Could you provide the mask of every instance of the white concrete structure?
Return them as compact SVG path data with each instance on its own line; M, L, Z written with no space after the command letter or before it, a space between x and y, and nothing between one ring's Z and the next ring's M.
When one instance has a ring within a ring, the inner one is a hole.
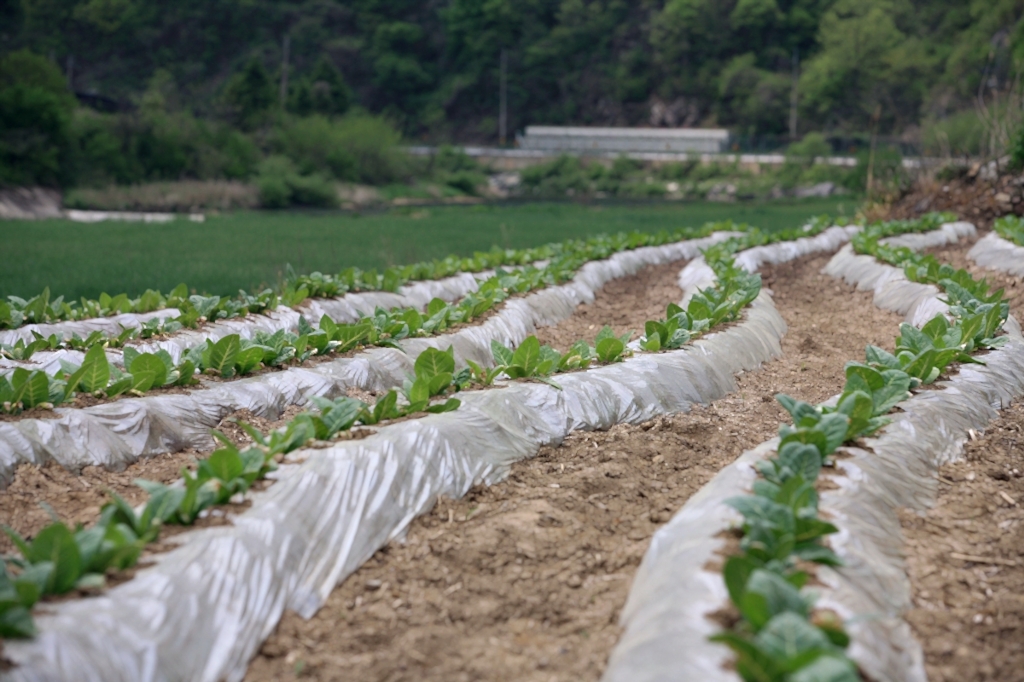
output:
M628 153L633 152L706 153L719 154L727 147L729 131L721 129L616 128L536 126L528 126L524 135L517 138L521 149L551 152L604 153L613 152Z

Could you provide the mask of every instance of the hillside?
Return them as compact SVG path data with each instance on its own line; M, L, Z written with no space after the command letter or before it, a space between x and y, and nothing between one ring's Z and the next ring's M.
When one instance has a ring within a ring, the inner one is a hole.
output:
M24 48L49 57L71 76L75 91L137 104L156 77L172 103L207 118L229 115L224 91L255 56L278 86L286 35L289 39L289 107L301 110L322 60L338 68L360 106L393 119L407 135L432 140L495 142L501 49L507 49L510 130L529 124L672 125L716 124L757 135L789 133L794 55L799 59L799 130L866 131L877 111L883 133L914 136L917 127L969 108L981 85L1003 89L1013 79L1012 58L1024 48L1020 26L1024 0L541 0L289 0L10 0L0 4L0 52Z

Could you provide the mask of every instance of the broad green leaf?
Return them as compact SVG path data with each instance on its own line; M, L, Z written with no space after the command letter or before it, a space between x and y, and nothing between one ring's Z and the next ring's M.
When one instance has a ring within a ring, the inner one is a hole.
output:
M240 349L240 338L236 333L225 337L214 343L208 342L207 350L203 353L204 370L214 372L225 378L230 377L234 374L234 364Z
M911 376L900 370L887 370L883 373L884 387L874 392L872 396L874 403L874 416L880 416L888 413L900 402L908 398L911 385Z
M430 413L442 413L456 410L462 405L460 400L453 398L449 398L445 403L430 406L426 408L426 411Z
M150 386L162 387L166 382L168 370L164 360L154 354L148 353L144 353L135 357L129 366L126 358L126 366L128 370L132 375L137 377L140 373L147 373L153 376ZM137 389L144 391L149 389Z
M648 334L647 338L641 343L641 347L645 350L651 352L656 352L661 350L661 340L660 335L657 331L652 334Z
M617 338L612 337L610 338L605 338L597 342L596 351L599 359L604 363L610 363L618 361L621 357L625 349L622 341Z
M235 358L234 364L238 374L243 375L248 374L257 368L264 359L266 352L265 346L252 346L238 352Z
M95 344L86 354L81 368L83 371L78 384L85 392L92 393L105 389L109 383L111 374L109 364L102 346Z
M526 376L532 376L540 361L540 344L538 339L534 336L528 336L515 351L512 356L512 365L522 368Z
M446 372L434 376L429 382L429 396L432 397L443 393L451 386L453 379L452 374Z
M31 638L37 633L30 611L23 605L5 605L0 612L0 638L11 639Z
M808 610L808 604L795 587L776 574L762 569L756 569L752 573L747 583L745 594L737 606L756 630L760 630L773 618L783 613L791 613L806 617Z
M50 381L48 375L41 370L36 370L31 373L26 383L26 387L21 399L25 409L30 409L44 403L50 402Z
M788 677L788 682L858 682L862 679L853 663L844 657L837 655L828 655L817 658L806 666L795 672Z
M808 622L804 616L794 612L784 612L773 617L755 637L755 643L763 650L777 660L789 662L795 662L809 653L815 654L825 651L831 651L832 646L825 634ZM784 665L788 669L793 669L793 665Z
M244 466L237 448L220 448L213 452L208 459L200 462L200 469L225 483L230 482L242 474Z
M130 346L123 349L123 365L130 373L132 364L140 355L139 351Z
M433 348L425 349L416 359L414 366L415 375L417 379L426 379L428 382L438 375L445 374L451 375L455 373L454 348L450 346L446 352Z
M178 367L179 376L176 382L176 385L183 386L187 386L191 384L195 381L194 377L196 368L191 360L184 360Z
M747 556L735 555L727 559L723 568L723 575L730 597L734 604L738 604L741 600L746 591L746 586L751 575L759 566Z
M420 378L413 382L408 392L408 398L411 403L422 402L428 401L431 396L431 389L428 380L424 378Z
M82 573L81 556L73 535L63 523L54 523L40 531L30 545L30 554L25 557L30 563L52 562L54 569L44 591L49 594L62 594L72 589Z
M429 302L426 310L428 317L432 317L445 310L449 304L440 298L434 298Z

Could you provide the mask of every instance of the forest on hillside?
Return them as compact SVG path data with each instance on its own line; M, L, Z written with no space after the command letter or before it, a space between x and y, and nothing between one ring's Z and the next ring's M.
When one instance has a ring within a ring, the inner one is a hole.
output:
M0 5L0 170L6 163L8 183L19 181L10 169L41 123L29 113L48 97L56 102L48 136L65 126L74 143L55 145L49 181L70 181L71 157L87 158L113 181L182 176L244 177L274 147L312 144L314 122L295 132L295 119L359 118L351 139L399 134L413 141L496 143L501 53L507 53L509 131L531 124L721 126L745 136L789 136L792 96L796 86L797 133L862 134L871 129L949 154L985 152L987 130L977 102L1000 108L1019 96L1019 64L1024 55L1024 0L1 0ZM175 160L172 146L187 138L209 151L205 159ZM337 177L362 175L355 157L321 161ZM128 144L134 156L170 158L123 169L113 157ZM151 130L162 126L175 133L165 140ZM75 113L85 104L96 112ZM78 101L68 100L68 85Z

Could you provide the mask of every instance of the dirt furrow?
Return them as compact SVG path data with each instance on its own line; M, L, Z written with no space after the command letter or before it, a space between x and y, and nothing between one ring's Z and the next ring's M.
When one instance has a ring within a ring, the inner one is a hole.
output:
M86 467L79 476L52 462L44 466L24 465L19 467L11 484L0 493L0 524L9 526L24 536L30 537L52 522L52 513L72 526L77 523L88 524L98 518L101 506L110 500L105 491L112 490L132 504L144 502L145 494L132 482L138 477L167 484L179 478L182 467L194 468L195 459L210 454L188 450L138 460L121 472L110 471L102 467ZM611 324L619 335L629 330L641 331L645 319L663 317L667 303L678 301L683 295L674 281L685 260L672 263L648 267L631 276L610 281L599 293L593 303L581 305L575 314L554 327L544 328L537 333L541 341L563 349L578 339L585 338L592 342L600 328L595 321ZM301 409L292 405L280 420L271 422L246 412L231 415L221 423L220 429L240 443L252 442L232 421L239 419L250 423L265 432L283 425ZM13 545L6 535L0 534L0 552L12 551ZM354 391L352 396L371 402L375 397L372 393ZM637 299L651 298L648 306L635 307Z
M906 617L924 650L926 668L931 682L1010 682L1024 680L1024 469L1024 404L1018 403L1006 410L986 431L984 436L965 445L965 460L940 468L938 501L925 515L906 511L900 515L906 540L907 562L913 593L913 607Z
M840 391L845 361L862 356L867 342L891 349L900 318L874 308L870 297L819 273L828 257L813 257L763 271L764 279L790 328L783 342L785 357L739 379L739 391L727 398L683 414L635 426L617 426L606 432L572 434L561 447L544 448L536 458L516 465L507 481L491 487L478 487L461 500L441 500L431 513L415 521L404 540L385 547L332 594L324 608L309 622L288 613L255 659L246 678L249 682L293 679L399 681L597 680L619 633L617 618L650 535L723 466L747 449L773 436L784 414L772 397L780 391L818 402ZM653 301L646 290L626 287L608 304L610 310L664 310L665 300ZM606 322L629 325L632 321L603 320L596 314L580 322L593 332ZM545 340L560 346L562 337L554 333Z
M1024 567L1024 403L1015 403L984 431L966 443L964 460L940 468L937 503L925 515L903 510L901 520L906 540L907 567L912 589L913 608L905 615L924 651L926 669L931 682L1010 682L1024 680ZM981 268L965 258L972 244L964 243L930 251L940 260L987 278L994 285L1005 289L1014 316L1024 320L1024 286L1020 279Z

